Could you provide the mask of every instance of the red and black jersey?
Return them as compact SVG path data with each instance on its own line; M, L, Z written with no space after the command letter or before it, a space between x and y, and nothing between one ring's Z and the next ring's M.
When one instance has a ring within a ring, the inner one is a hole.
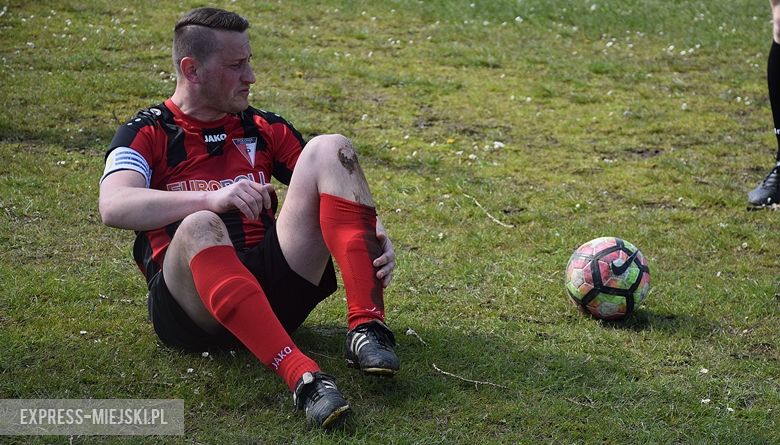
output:
M134 159L126 162L146 163L143 169L129 167L145 174L150 188L171 191L214 191L240 180L249 180L261 183L270 182L271 175L284 184L289 184L293 169L305 143L301 135L292 125L276 114L250 107L238 114L229 114L215 122L201 122L187 116L169 99L162 104L141 111L130 121L117 130L106 155L108 159L112 151L132 153ZM137 233L133 251L135 260L148 279L161 267L165 252L180 221L158 229ZM277 199L274 192L272 208L264 211L259 220L250 220L237 210L220 215L228 230L232 242L238 250L250 248L261 241L267 228L274 224ZM120 164L110 170L107 166L106 175L124 169Z

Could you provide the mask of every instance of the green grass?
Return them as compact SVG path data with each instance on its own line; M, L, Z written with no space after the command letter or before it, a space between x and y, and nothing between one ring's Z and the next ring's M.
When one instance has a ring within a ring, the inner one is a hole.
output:
M294 336L301 347L336 377L357 413L348 430L329 435L306 429L282 382L247 353L190 356L159 346L147 318L144 283L130 256L132 233L102 227L96 205L105 148L120 122L171 94L170 29L181 13L202 3L74 1L0 3L0 334L0 398L184 398L186 433L183 437L1 437L2 443L418 443L780 443L778 231L777 212L745 212L746 194L767 172L776 151L764 74L771 33L767 4L747 1L584 0L223 2L249 18L256 74L252 103L289 118L306 135L335 131L353 138L400 259L395 281L386 294L389 323L397 334L403 370L393 381L373 381L345 368L340 358L346 314L341 291L326 301ZM562 274L570 253L584 241L609 234L634 242L650 260L653 288L646 305L625 323L602 323L580 316L566 299ZM470 383L437 371L433 366L460 377L504 386ZM424 341L404 334L411 327ZM486 212L513 228L496 224Z

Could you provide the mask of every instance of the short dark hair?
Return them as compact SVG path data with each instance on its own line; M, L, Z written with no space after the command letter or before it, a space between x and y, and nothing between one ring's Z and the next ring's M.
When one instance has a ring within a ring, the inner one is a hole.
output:
M220 49L217 44L213 32L215 30L243 32L249 28L249 22L243 17L235 13L216 8L202 7L191 11L182 17L176 24L174 29L173 50L173 63L178 73L180 63L183 58L189 56L201 61L205 60L212 54Z

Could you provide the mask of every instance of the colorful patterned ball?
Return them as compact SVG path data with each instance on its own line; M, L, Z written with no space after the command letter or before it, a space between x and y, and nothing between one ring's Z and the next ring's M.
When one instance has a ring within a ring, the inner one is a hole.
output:
M650 274L646 259L640 251L631 243L615 237L602 237L590 241L582 245L571 255L566 270L566 289L571 301L582 311L600 319L615 320L627 317L645 301L650 289Z

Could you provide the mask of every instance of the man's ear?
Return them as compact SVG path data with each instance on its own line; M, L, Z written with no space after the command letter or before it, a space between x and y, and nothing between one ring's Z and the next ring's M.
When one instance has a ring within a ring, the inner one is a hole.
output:
M185 57L181 59L179 65L180 71L185 78L190 82L195 83L199 83L199 72L200 66L198 62L195 58L191 57Z

